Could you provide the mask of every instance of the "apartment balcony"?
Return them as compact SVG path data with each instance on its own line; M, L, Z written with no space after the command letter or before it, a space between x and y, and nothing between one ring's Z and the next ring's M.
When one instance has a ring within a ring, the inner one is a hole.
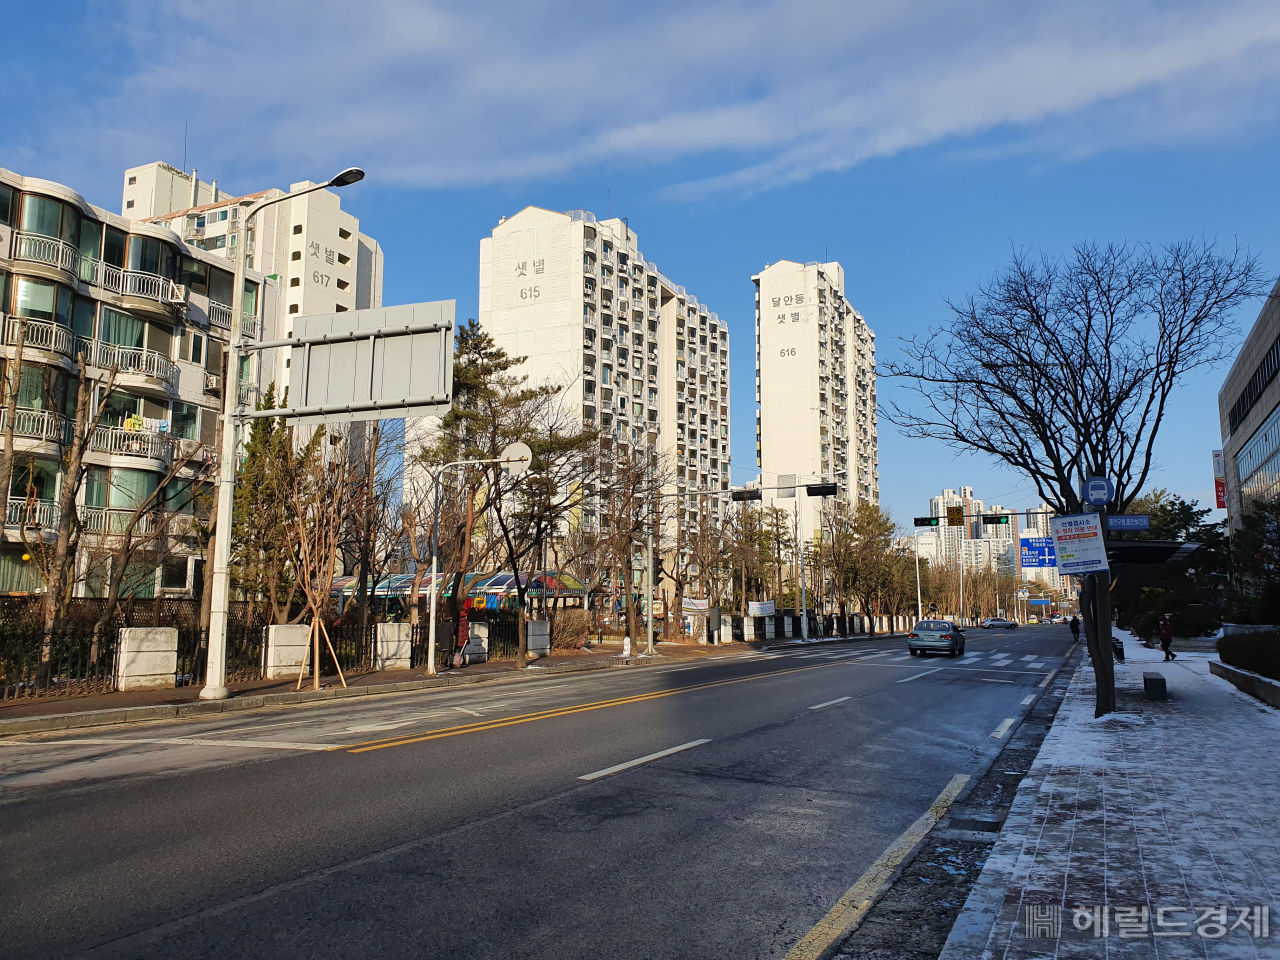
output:
M15 437L45 442L58 443L67 447L71 444L73 425L67 419L50 411L18 408L15 413L14 424ZM0 431L7 429L8 410L0 408Z
M88 363L103 369L117 368L121 374L140 376L161 381L171 390L177 390L179 373L177 365L168 357L156 351L142 348L121 346L90 338L77 337L77 351L85 356Z
M28 319L26 325L24 348L32 348L60 354L69 357L73 355L76 339L70 328L53 322ZM17 345L20 318L9 316L4 325L6 346L13 346Z
M172 462L173 444L172 439L165 435L139 431L132 431L117 427L97 427L90 440L90 452L104 454L111 456L129 456L143 458L167 465Z
M81 256L78 249L66 242L56 238L37 234L15 231L13 235L13 259L40 263L55 267L74 276L80 276Z
M86 260L84 268L80 272L81 279L90 284L121 295L151 300L164 305L175 305L185 303L184 289L170 279L140 271L127 270L95 260Z
M208 314L211 326L230 331L232 326L232 307L214 301L210 301ZM257 317L248 313L242 313L241 336L252 338L257 337Z
M112 508L81 506L80 511L81 527L83 531L95 534L123 534L128 528L135 511L127 508ZM144 512L138 518L133 527L133 535L138 536L147 536L155 531L157 522L156 513Z
M56 528L60 517L60 510L57 502L48 500L24 500L17 497L8 501L6 521L7 525L34 528Z

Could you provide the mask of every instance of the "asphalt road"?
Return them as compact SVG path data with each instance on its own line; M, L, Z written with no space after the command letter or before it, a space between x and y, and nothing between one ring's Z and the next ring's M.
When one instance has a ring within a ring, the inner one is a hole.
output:
M902 637L771 652L765 654L339 701L211 719L109 728L0 743L0 956L209 957L655 958L782 957L958 774L978 774L1001 747L998 728L1021 715L1072 644L1065 625L968 634L966 658L908 658ZM612 772L612 768L678 747L685 749Z

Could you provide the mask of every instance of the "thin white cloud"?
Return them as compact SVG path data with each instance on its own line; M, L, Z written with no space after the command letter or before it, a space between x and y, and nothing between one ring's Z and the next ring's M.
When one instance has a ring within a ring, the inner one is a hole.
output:
M526 182L621 162L634 168L700 160L707 171L698 181L670 185L673 196L765 189L924 145L1001 130L1004 150L1038 149L1066 156L1145 142L1214 137L1270 124L1280 86L1280 8L1271 0L1225 0L1216 4L1087 0L1055 6L1001 0L897 3L800 0L641 5L570 2L496 5L392 0L188 3L96 6L82 32L102 38L101 82L40 84L33 72L23 86L50 127L16 134L11 153L120 168L157 157L173 159L184 120L192 124L193 155L202 167L251 185L296 174L316 176L349 162L361 162L382 181L435 189Z

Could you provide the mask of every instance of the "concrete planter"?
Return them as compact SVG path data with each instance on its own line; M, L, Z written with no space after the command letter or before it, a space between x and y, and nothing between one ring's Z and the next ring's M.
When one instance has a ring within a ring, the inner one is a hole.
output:
M540 620L542 621L527 621L525 625L526 629L527 654L529 659L537 659L549 656L551 647L550 640L550 621Z
M488 638L489 624L485 622L469 622L469 633L468 640L463 650L464 663L468 665L487 662L488 656Z
M1209 666L1211 673L1223 678L1244 692L1276 708L1280 708L1280 682L1271 679L1252 672L1216 661L1210 661Z
M376 650L374 660L374 669L383 670L411 669L412 625L407 623L381 623L376 625Z
M266 664L266 679L296 678L300 671L306 656L310 638L310 626L305 624L298 625L268 625L268 634Z
M177 663L178 630L174 627L151 627L147 628L124 628L120 630L119 650L117 655L115 685L117 690L124 691L174 688Z
M1265 633L1280 633L1280 625L1262 625L1222 623L1223 636L1235 636Z

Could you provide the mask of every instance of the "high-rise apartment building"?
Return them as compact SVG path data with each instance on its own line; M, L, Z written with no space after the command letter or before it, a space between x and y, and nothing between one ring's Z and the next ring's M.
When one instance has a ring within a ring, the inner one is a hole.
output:
M650 447L668 456L675 466L676 484L686 490L730 488L729 393L729 337L725 322L640 254L637 235L622 218L598 221L593 214L580 210L561 213L530 206L501 221L480 244L479 322L511 355L526 357L522 371L533 382L561 385L572 404L580 404L584 422L597 425L610 442L627 448ZM698 506L690 500L687 517L697 519Z
M92 412L102 416L89 441L84 479L76 503L84 543L117 535L177 465L172 484L195 484L218 454L214 447L221 405L224 349L232 334L233 273L225 258L188 245L178 234L156 223L122 217L90 204L66 186L0 169L0 309L5 377L13 373L21 320L26 322L14 425L16 458L5 519L7 545L0 549L0 592L43 590L31 564L23 561L23 537L48 539L56 529L65 482L63 460L75 420L74 401L80 359L92 388ZM139 576L130 575L133 595L190 593L194 587L199 544L189 517L174 520L169 537L137 561ZM246 336L274 336L278 284L255 269L246 275L241 329ZM254 358L246 358L239 375L245 402L253 402ZM76 593L95 591L95 579L81 562L77 569ZM186 496L179 510L188 514L200 508ZM104 391L115 370L115 387L109 395Z
M187 245L229 259L242 243L247 247L246 262L250 269L278 278L281 292L275 326L285 334L291 333L290 318L382 306L383 252L377 241L361 232L359 220L343 208L337 191L321 190L274 206L256 216L252 230L244 230L242 203L285 194L276 188L234 197L210 183L161 162L128 169L124 176L122 211L129 218L151 221L175 232ZM278 394L289 384L288 351L281 349L276 360L279 367ZM289 193L314 185L309 180L291 185Z
M940 558L953 563L962 556L964 541L982 538L983 527L980 516L985 510L985 501L974 496L973 487L963 485L958 491L948 488L943 490L939 496L931 498L929 504L930 516L943 518L943 524L934 529L938 537ZM962 526L951 526L946 524L947 510L958 506L964 510L965 521Z
M825 481L837 483L839 495L854 503L879 503L876 399L875 334L845 296L844 270L838 262L826 263L781 261L767 266L752 278L756 288L756 348L757 460L766 488ZM798 513L798 526L806 540L818 534L821 526L820 501L801 494L794 500L766 489L765 501Z

